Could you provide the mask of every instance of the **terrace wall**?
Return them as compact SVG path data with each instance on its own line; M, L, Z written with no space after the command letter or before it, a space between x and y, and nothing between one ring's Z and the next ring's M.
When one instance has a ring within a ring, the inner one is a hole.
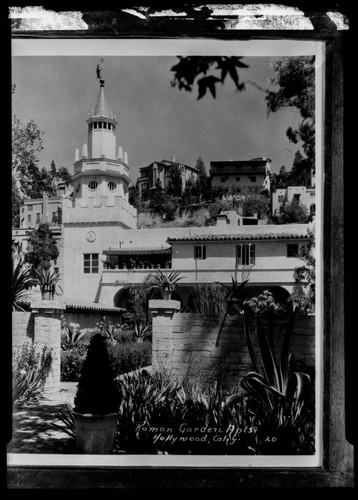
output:
M219 334L224 315L212 315L189 313L179 313L174 301L168 301L167 307L159 303L164 301L151 301L150 305L153 316L153 366L157 368L163 368L168 371L180 382L187 376L193 382L203 385L218 379L222 381L223 387L230 389L239 388L242 377L253 368L248 350L244 329L244 323L245 319L243 315L227 316L219 337ZM296 359L301 360L308 365L314 367L315 363L315 316L300 316L296 318L294 333L290 346L290 352L294 354ZM287 324L287 320L277 318L274 322L274 337L273 341L276 348L276 355L279 355L281 344ZM255 346L256 354L259 355L258 342L256 332L256 323L254 319L250 322L250 330Z

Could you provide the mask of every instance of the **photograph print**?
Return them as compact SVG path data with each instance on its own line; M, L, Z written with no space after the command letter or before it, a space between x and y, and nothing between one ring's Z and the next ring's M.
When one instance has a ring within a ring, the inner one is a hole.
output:
M149 462L160 455L161 463L202 464L211 459L239 466L316 466L321 464L322 430L322 206L322 112L324 68L321 43L260 41L137 40L100 40L95 50L86 50L86 40L44 40L32 50L31 40L14 40L12 59L12 317L13 429L7 457L20 464L22 456L35 465L40 456L56 455L79 464L83 455L109 456L113 463L125 464L129 457Z

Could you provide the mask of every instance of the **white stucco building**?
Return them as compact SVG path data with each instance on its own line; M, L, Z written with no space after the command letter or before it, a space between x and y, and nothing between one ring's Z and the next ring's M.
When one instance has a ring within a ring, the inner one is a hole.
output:
M81 158L77 149L75 155L73 182L73 196L62 196L62 224L60 258L65 303L79 302L102 305L106 307L123 307L125 285L138 285L157 268L169 273L171 269L180 270L183 278L177 291L178 297L185 306L190 297L190 289L194 284L218 282L230 285L233 277L239 281L249 279L249 287L257 292L268 289L288 295L295 288L294 269L303 263L297 257L300 247L308 241L308 225L302 224L286 225L257 225L257 219L244 223L243 218L230 212L219 215L216 227L198 227L147 229L137 229L137 211L128 201L128 186L131 181L127 154L116 145L117 123L115 116L107 104L104 92L104 82L101 78L99 93L94 109L88 116L87 123L88 142L83 145ZM259 159L256 163L263 167L262 181L267 173L267 160Z
M302 205L306 207L310 214L314 215L315 213L316 196L315 195L315 187L295 186L290 186L284 189L281 188L272 193L272 215L279 215L281 207L284 203L291 203L294 199Z

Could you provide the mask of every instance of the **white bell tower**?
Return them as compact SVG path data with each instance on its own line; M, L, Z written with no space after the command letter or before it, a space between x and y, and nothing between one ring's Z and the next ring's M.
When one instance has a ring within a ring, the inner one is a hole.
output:
M80 149L76 149L75 153L74 174L72 178L73 186L73 195L72 208L87 207L92 210L91 217L94 222L108 222L113 219L113 214L116 213L119 220L117 222L125 227L136 228L136 209L128 203L128 190L131 180L129 176L128 155L120 145L117 151L116 136L118 121L108 105L104 94L105 81L103 77L102 58L101 63L97 65L97 75L100 85L99 92L94 109L88 116L87 122L88 132L88 143L82 145L82 153L80 157ZM85 217L83 210L78 212L78 217ZM76 213L72 212L72 220ZM113 209L117 206L117 212ZM96 208L95 212L91 208Z

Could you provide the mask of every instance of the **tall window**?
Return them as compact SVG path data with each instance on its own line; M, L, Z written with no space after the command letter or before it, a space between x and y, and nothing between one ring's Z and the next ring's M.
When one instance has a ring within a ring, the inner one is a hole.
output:
M84 254L84 272L85 274L98 273L99 269L99 255L98 253L95 253L91 254Z
M283 195L279 195L278 198L278 202L282 203L284 200L284 196Z
M194 259L197 260L202 260L206 259L206 246L204 245L195 245L194 248Z
M236 246L237 252L237 264L240 265L254 265L255 263L255 245L253 244L240 244Z
M37 224L40 223L40 213L36 213L36 222Z
M287 244L287 257L297 257L298 253L298 244L294 243L296 244Z

